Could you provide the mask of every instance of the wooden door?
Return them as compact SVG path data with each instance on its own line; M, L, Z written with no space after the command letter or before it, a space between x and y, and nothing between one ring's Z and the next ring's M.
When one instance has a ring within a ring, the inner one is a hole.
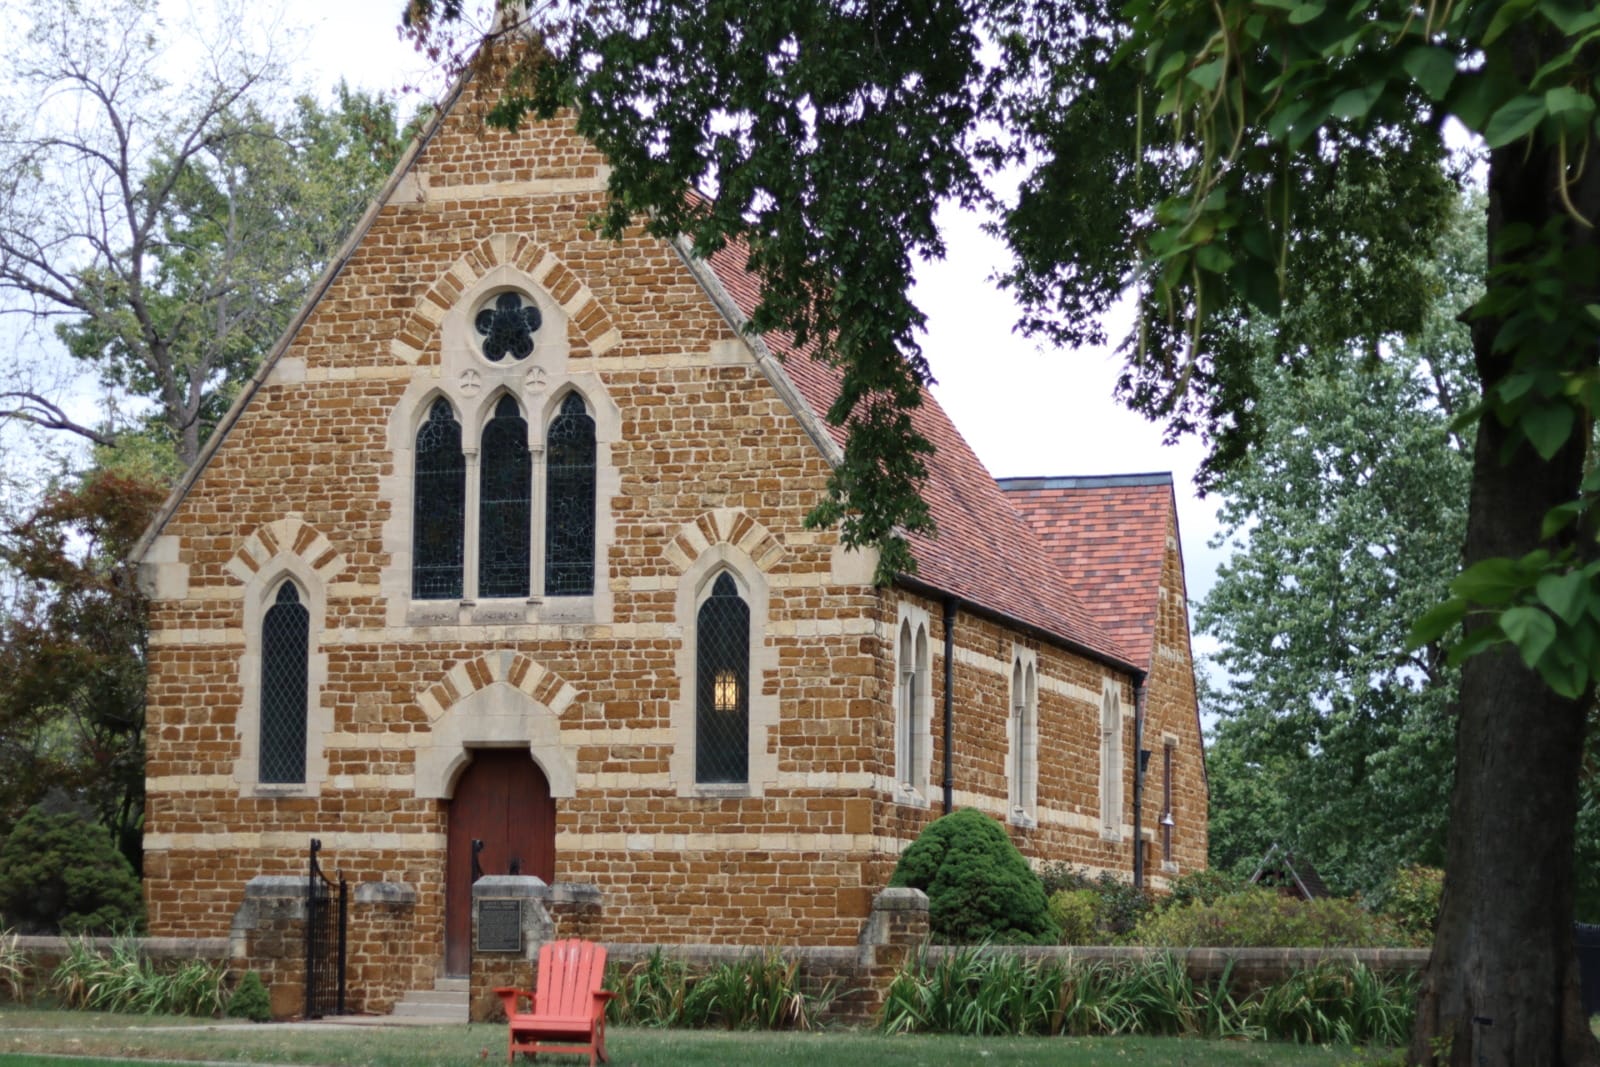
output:
M467 976L471 957L471 889L473 880L473 840L484 842L477 859L482 874L499 875L513 872L537 876L549 884L555 880L555 806L546 777L525 749L484 749L472 751L472 761L461 774L449 807L446 881L446 975Z

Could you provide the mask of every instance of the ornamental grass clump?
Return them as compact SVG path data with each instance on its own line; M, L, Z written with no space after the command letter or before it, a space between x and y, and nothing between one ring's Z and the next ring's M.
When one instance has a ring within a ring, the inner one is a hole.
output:
M28 966L28 959L19 946L19 935L10 930L0 929L0 987L5 989L10 999L20 1000L23 992Z
M918 888L928 895L931 934L936 942L955 944L999 943L1055 944L1060 932L1049 912L1043 885L997 821L974 809L963 809L932 821L902 855L889 881L889 886Z
M834 996L835 988L831 982L816 992L807 992L800 976L798 960L787 959L776 949L771 948L714 966L703 974L691 974L686 961L668 956L658 947L645 959L624 970L610 970L604 987L618 995L608 1004L608 1020L613 1024L663 1028L699 1028L717 1026L732 1030L811 1030Z
M1084 1037L1140 1035L1394 1044L1402 1040L1410 1025L1416 978L1382 976L1362 966L1331 965L1293 974L1280 983L1244 997L1234 994L1231 964L1212 982L1193 979L1181 959L1166 953L1131 962L1030 960L998 947L933 950L926 948L909 959L888 988L878 1024L887 1033L941 1033L968 1036L1055 1034Z
M1280 983L1264 989L1243 1006L1249 1022L1271 1038L1306 1044L1342 1043L1347 1044L1401 1045L1410 1039L1418 980L1415 974L1384 975L1359 964L1327 964L1296 972Z
M66 1007L99 1011L186 1015L212 1017L220 1013L227 1002L227 968L223 964L194 959L165 968L141 953L132 937L117 938L104 953L85 937L67 938L65 955L51 975L50 986Z

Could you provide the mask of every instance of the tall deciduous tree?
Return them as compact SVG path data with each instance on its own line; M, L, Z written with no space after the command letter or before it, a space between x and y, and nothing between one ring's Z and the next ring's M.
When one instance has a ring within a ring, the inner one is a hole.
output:
M283 109L281 74L272 58L227 45L178 61L152 0L122 0L102 5L38 1L29 7L26 39L9 55L11 94L0 116L0 294L11 311L53 324L69 352L94 370L104 385L153 402L155 423L183 466L192 462L211 427L278 335L397 157L401 145L393 103L343 90L331 110L306 97ZM114 445L116 428L80 414L42 379L37 353L13 366L0 394L0 415Z
M1465 200L1456 225L1434 261L1431 308L1415 338L1366 339L1354 346L1310 351L1292 366L1282 366L1266 347L1254 368L1260 436L1248 453L1215 476L1223 535L1236 548L1196 613L1197 628L1217 638L1220 689L1205 704L1220 720L1207 753L1212 796L1211 861L1226 867L1248 866L1276 842L1314 859L1323 878L1339 892L1380 890L1401 863L1441 864L1452 761L1449 711L1458 683L1440 642L1407 650L1412 621L1444 598L1460 563L1469 483L1471 434L1451 424L1478 400L1471 382L1471 335L1457 317L1482 294L1484 237L1481 199ZM1315 300L1298 311L1316 315Z
M768 287L753 326L791 331L844 369L844 391L830 418L850 424L850 442L819 520L842 519L845 539L878 545L887 571L909 565L895 530L926 524L915 498L925 447L904 416L927 372L914 343L922 315L906 295L913 259L942 252L933 212L942 201L992 205L1017 260L1008 280L1025 304L1023 327L1065 343L1098 337L1098 316L1129 282L1141 296L1124 389L1135 406L1212 439L1214 469L1244 454L1258 431L1255 326L1266 324L1284 361L1316 348L1420 328L1427 293L1418 274L1454 194L1439 176L1448 117L1488 144L1488 287L1472 311L1474 374L1483 404L1472 460L1465 563L1446 608L1426 619L1422 639L1466 623L1443 911L1421 998L1412 1057L1518 1067L1595 1062L1596 1048L1571 980L1574 828L1585 720L1600 662L1600 564L1595 554L1600 477L1584 471L1593 410L1600 401L1600 166L1595 166L1600 11L1572 0L1329 3L1314 0L883 0L771 0L607 0L541 18L538 44L514 62L496 120L576 103L579 127L612 157L613 233L643 214L654 233L690 235L702 253L740 236ZM411 0L407 18L425 36L432 18L461 14L462 0ZM985 179L1007 161L1024 169L1020 196L1001 204ZM1292 315L1302 293L1322 294L1315 319ZM715 188L709 200L685 195L694 182Z
M29 517L0 532L0 561L17 576L19 592L0 619L0 805L0 826L7 828L51 789L61 789L91 808L121 850L138 866L143 805L146 605L126 556L166 494L165 484L100 470L52 493Z

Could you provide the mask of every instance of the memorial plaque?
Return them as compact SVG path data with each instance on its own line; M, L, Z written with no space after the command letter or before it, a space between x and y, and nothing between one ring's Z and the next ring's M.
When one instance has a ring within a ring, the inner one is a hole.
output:
M477 950L488 952L516 952L521 950L522 944L521 917L521 902L514 900L484 900L477 903L478 913Z

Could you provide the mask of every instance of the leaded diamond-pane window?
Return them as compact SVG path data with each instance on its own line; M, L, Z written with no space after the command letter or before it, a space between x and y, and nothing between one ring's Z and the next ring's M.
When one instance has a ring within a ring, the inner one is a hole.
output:
M730 574L724 572L716 579L711 594L698 610L696 636L697 648L696 781L702 783L745 783L748 779L749 676L749 609Z
M262 624L260 704L260 781L267 783L297 783L305 780L307 701L307 655L309 616L292 581L283 583L271 608L265 613Z
M545 595L553 596L592 595L595 553L596 444L594 419L587 412L583 398L575 391L566 397L549 429L546 465L546 526Z
M529 593L532 462L528 444L528 427L515 400L507 395L498 401L494 414L483 430L480 464L479 551L479 597L526 597Z
M427 420L418 431L415 452L415 478L413 504L413 598L418 599L456 599L463 595L464 526L466 489L465 460L461 446L461 429L447 400L441 397L433 403Z
M520 361L528 357L534 349L533 335L542 325L542 317L538 307L516 292L500 293L492 305L479 311L474 320L475 329L482 338L482 354L493 363L508 359Z

